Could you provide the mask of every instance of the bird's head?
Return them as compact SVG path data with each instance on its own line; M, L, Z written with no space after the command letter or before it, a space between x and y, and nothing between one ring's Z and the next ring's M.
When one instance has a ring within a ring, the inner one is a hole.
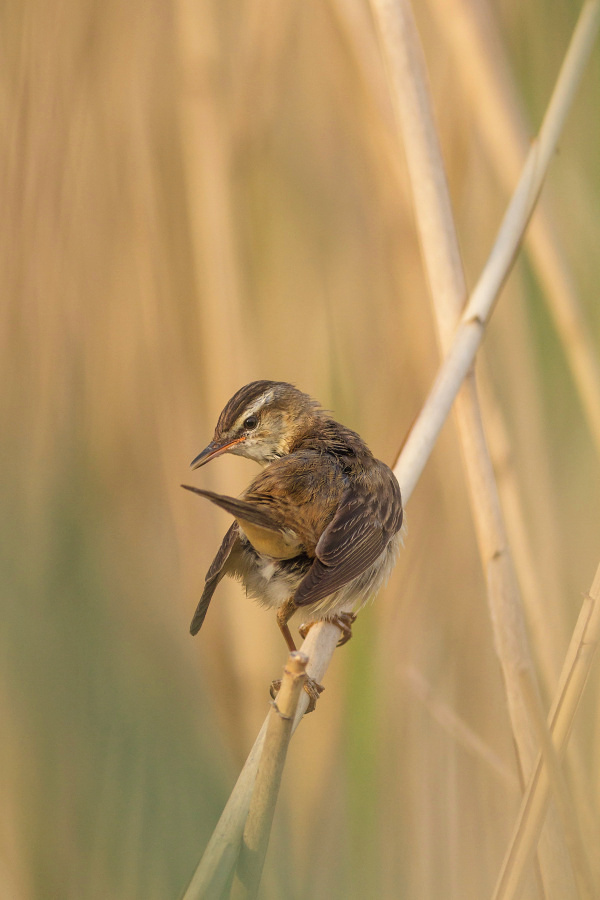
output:
M290 384L284 382L266 381L256 381L242 387L228 402L219 417L212 442L190 463L194 469L227 452L246 457L264 465L288 453L298 435L302 434L321 412L319 404Z

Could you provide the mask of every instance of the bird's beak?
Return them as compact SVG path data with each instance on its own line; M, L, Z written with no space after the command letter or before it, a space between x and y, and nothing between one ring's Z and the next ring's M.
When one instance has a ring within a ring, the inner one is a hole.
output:
M234 446L246 440L244 435L224 444L213 441L197 456L193 460L190 465L192 469L196 469L202 466L211 460L229 451Z

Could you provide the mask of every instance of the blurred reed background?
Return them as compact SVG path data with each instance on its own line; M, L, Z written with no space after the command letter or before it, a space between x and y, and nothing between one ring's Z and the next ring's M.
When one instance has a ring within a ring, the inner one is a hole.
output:
M408 182L368 8L359 0L164 3L14 0L2 6L1 150L2 232L0 357L2 428L1 610L0 895L4 898L177 898L194 869L268 706L268 685L279 673L286 654L273 616L245 599L239 586L223 583L199 638L191 640L187 627L228 517L179 489L192 458L208 442L221 406L241 384L260 377L293 381L361 433L377 455L391 464L437 370L436 341L413 220ZM317 711L304 722L292 742L262 886L264 898L483 897L491 893L521 798L514 753L454 426L449 423L408 509L406 547L387 591L360 616L353 641L335 656ZM576 617L598 561L600 486L597 451L540 286L540 273L523 254L505 290L486 343L482 374L496 397L488 423L506 497L520 496L521 517L511 520L529 607L532 642L549 702ZM505 139L482 134L481 119L458 76L450 3L416 4L467 272L472 284L486 257L509 192L489 151ZM551 171L547 208L597 350L597 249L600 236L599 59L596 51ZM529 133L539 124L580 4L471 0L496 36L494 67L503 59ZM598 845L600 731L594 680L578 716L567 766L589 849ZM231 493L241 490L255 471L248 461L226 457L201 472L194 483Z

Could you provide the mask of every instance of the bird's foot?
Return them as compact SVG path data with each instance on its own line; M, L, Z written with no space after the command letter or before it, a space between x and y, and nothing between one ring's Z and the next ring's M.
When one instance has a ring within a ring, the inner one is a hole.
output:
M325 690L324 686L308 676L307 676L304 683L303 688L309 697L309 703L305 714L312 712L316 708L316 703L321 693ZM282 683L281 679L277 679L271 683L270 692L271 697L274 701Z
M340 647L347 643L352 638L352 626L356 620L357 616L356 613L346 612L345 613L341 613L333 617L329 620L341 630L342 634L336 646Z
M349 641L352 636L352 626L358 616L354 613L349 612L345 612L334 616L329 617L323 620L328 622L338 627L342 633L340 639L338 640L337 647L340 647ZM302 638L305 639L310 629L317 622L309 622L299 626L299 632Z

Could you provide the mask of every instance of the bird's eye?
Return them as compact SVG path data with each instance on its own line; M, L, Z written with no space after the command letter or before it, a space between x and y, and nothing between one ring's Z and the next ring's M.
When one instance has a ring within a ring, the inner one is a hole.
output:
M243 425L246 430L251 430L255 429L258 423L258 417L255 415L249 415L244 421Z

